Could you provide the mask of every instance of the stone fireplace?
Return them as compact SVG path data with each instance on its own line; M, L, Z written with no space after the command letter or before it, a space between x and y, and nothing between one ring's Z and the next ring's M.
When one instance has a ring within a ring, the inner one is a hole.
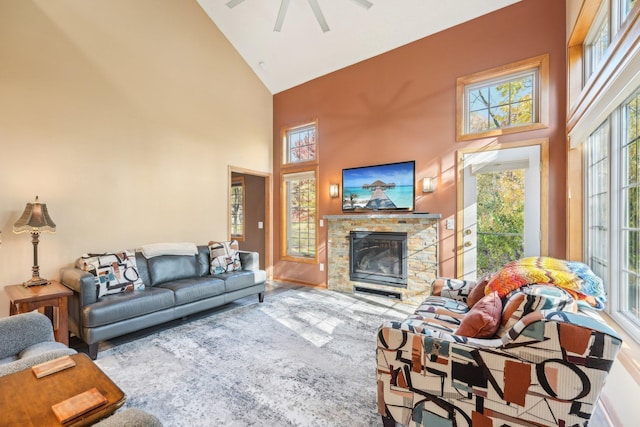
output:
M355 214L351 215L329 215L324 217L327 222L328 238L327 287L332 290L347 292L363 292L383 295L404 300L411 300L415 298L415 302L420 302L430 289L431 282L438 276L438 224L441 214ZM397 243L379 241L378 236L406 235L404 254L400 265L374 266L383 277L388 274L397 276L400 271L404 277L404 283L373 283L365 278L352 275L351 236L358 233L362 236L370 235L375 237L360 250L361 256L367 256L366 263L360 262L360 267L376 257L384 263L389 263L388 256L396 256L399 249Z

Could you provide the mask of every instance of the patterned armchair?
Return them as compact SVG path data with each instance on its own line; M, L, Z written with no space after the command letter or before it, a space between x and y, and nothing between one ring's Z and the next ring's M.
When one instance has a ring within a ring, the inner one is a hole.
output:
M386 427L399 425L412 426L586 426L622 342L620 338L602 319L596 310L561 287L537 284L522 284L501 298L497 292L488 293L488 279L480 283L448 279L436 279L430 295L408 319L384 323L377 332L377 349L378 410ZM470 308L467 303L474 293L479 300Z

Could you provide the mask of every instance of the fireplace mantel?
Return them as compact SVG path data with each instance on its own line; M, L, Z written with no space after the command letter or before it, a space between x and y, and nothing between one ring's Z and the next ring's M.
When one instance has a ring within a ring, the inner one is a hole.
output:
M400 293L400 297L404 300L421 300L430 290L431 283L438 275L439 266L438 261L438 247L439 243L438 226L442 214L428 213L406 213L402 214L390 213L326 215L328 238L327 286L329 289L351 293L355 291L368 291L395 294ZM406 232L408 249L407 276L407 287L402 289L391 286L352 281L349 275L349 233L352 231Z
M324 219L330 220L351 219L398 219L415 218L432 219L436 220L441 218L441 214L431 213L409 213L405 214L353 214L331 215L325 215Z

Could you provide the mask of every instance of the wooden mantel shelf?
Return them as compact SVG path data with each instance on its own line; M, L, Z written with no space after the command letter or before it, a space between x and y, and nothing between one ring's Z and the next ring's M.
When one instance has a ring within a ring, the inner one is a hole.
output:
M403 219L412 218L435 219L439 219L443 216L438 213L411 213L389 214L377 213L373 214L369 213L355 213L353 214L331 215L326 215L322 218L329 220L346 219L358 218L377 219Z

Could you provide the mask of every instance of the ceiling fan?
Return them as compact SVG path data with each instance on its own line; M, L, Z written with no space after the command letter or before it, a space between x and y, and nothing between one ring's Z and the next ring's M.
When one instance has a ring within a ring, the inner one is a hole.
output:
M329 31L330 29L319 5L318 0L307 0L323 32ZM281 31L288 8L290 0L281 0L281 4L280 7L274 28L274 31L279 32ZM373 3L367 0L351 0L368 10L373 4ZM229 8L233 8L246 0L229 0L226 4Z

